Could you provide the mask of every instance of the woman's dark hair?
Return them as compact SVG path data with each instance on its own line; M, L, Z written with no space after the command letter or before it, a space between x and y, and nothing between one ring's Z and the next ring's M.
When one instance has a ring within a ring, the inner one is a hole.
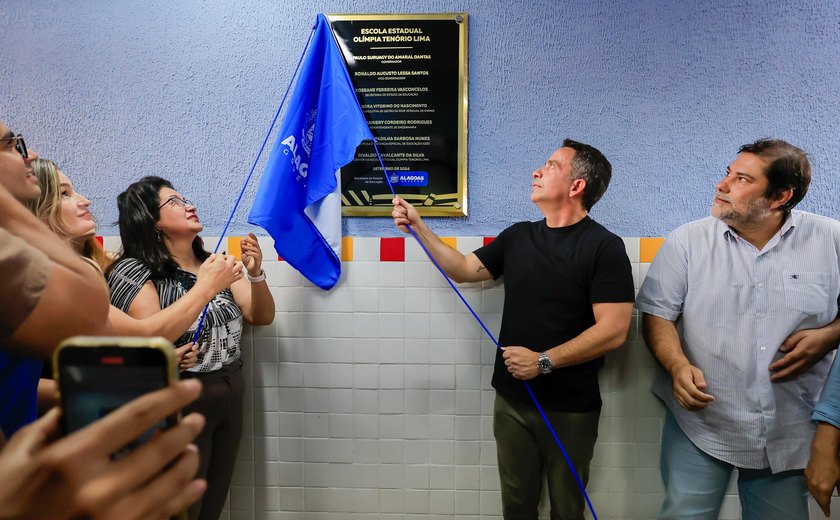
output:
M118 220L122 247L120 252L106 274L110 274L111 269L124 258L134 258L142 261L150 268L152 279L162 279L172 277L178 267L165 245L162 232L157 226L160 215L160 201L159 192L163 187L173 189L171 182L156 176L147 176L132 184L117 197L119 216ZM197 236L192 243L193 253L203 262L210 254L204 250L202 239Z

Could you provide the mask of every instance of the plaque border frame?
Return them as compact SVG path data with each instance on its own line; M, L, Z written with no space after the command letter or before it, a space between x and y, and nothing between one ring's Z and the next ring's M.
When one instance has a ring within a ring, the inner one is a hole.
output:
M448 13L386 13L378 14L334 13L325 15L332 31L332 21L384 21L407 20L452 20L459 24L458 49L458 112L457 179L457 195L456 202L460 204L460 208L451 207L415 206L421 216L433 216L464 217L468 216L468 172L467 168L468 114L468 12L452 12ZM342 206L341 211L342 217L391 217L391 206ZM394 190L400 195L398 187ZM337 39L334 31L332 36Z

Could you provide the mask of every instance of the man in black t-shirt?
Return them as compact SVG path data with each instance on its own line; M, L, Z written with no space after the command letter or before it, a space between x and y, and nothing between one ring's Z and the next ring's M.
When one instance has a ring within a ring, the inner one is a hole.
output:
M531 198L546 218L539 222L520 222L504 230L493 242L466 256L445 244L425 225L415 208L398 197L394 199L393 221L403 232L409 224L444 271L456 282L479 282L504 275L505 300L499 341L503 349L497 352L492 384L497 391L494 409L494 433L496 440L504 519L537 519L543 472L547 475L552 519L583 519L585 503L559 449L531 400L523 382L527 380L585 484L596 438L601 404L597 375L604 362L603 355L624 343L630 323L634 294L631 267L621 239L590 218L588 212L606 190L611 177L611 164L596 148L567 139L542 166L533 172Z

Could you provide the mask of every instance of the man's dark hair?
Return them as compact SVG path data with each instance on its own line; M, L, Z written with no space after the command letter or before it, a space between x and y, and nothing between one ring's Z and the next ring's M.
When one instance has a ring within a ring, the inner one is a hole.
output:
M811 168L806 151L782 140L768 139L762 139L752 143L741 146L738 152L753 154L769 161L765 174L768 180L768 186L763 195L768 198L773 197L781 191L787 189L794 190L791 199L779 208L788 214L806 195L811 179Z
M160 216L160 207L159 192L164 187L173 189L170 182L162 178L154 176L147 176L132 184L117 197L119 216L119 227L122 244L121 252L106 272L108 276L118 262L126 258L133 258L143 261L151 271L151 278L155 280L172 277L178 268L163 240L162 231L156 226ZM210 254L204 250L202 239L198 236L193 240L192 249L198 259L205 260Z
M566 138L561 146L570 148L576 151L571 163L572 179L583 179L586 183L583 198L583 203L586 210L590 211L594 205L605 194L611 179L611 164L599 150L589 145Z

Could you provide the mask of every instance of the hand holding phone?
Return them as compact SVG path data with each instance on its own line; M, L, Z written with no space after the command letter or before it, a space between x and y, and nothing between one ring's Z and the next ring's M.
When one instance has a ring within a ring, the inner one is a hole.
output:
M172 343L163 338L79 337L68 338L54 352L53 368L58 385L62 414L62 429L65 434L72 434L119 411L130 401L146 394L172 386L178 378L176 367L178 362ZM160 418L132 437L119 436L124 442L111 453L111 459L136 458L132 456L134 451L149 451L144 445L167 435L169 430L177 425L181 415L177 412ZM181 511L177 518L185 518L185 512Z
M179 423L115 462L111 455L160 421L177 414L179 410L197 398L202 389L198 380L187 380L137 398L90 425L52 442L59 432L60 412L55 409L11 437L0 453L0 517L60 520L77 518L135 520L170 517L196 501L207 487L204 480L192 480L198 466L198 453L190 443L204 426L204 418L198 414L190 414Z
M177 378L175 354L172 344L163 338L130 338L77 336L62 342L54 353L53 368L59 391L62 414L63 431L67 434L74 432L102 418L124 404L144 394L170 386ZM156 434L156 430L167 429L178 422L177 414L165 419L122 448L121 452L130 451Z

